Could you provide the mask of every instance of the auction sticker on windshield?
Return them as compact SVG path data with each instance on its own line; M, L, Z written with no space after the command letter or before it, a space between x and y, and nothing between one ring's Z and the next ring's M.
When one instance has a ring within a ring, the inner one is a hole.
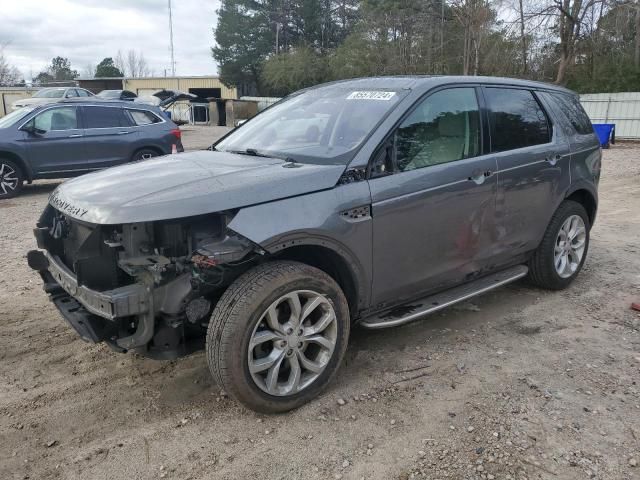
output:
M383 91L355 91L350 94L347 98L347 100L376 100L387 101L391 99L395 94L395 92Z

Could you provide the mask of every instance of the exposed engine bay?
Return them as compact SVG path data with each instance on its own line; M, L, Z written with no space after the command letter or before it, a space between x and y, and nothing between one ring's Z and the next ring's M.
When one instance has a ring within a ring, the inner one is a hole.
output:
M45 282L45 289L62 314L86 340L94 342L104 341L118 351L133 351L155 358L173 358L188 354L203 347L210 314L217 300L228 285L249 268L262 260L266 252L250 241L229 229L228 225L236 212L231 211L172 220L116 225L95 225L70 217L49 205L42 215L35 230L39 250L30 252L28 257L31 267L39 271Z

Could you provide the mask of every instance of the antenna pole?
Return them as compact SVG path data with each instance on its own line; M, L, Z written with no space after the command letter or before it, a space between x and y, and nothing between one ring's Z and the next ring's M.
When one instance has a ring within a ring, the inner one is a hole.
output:
M172 76L175 77L175 64L174 49L173 34L172 11L172 4L171 0L168 0L169 21L170 43L171 67Z

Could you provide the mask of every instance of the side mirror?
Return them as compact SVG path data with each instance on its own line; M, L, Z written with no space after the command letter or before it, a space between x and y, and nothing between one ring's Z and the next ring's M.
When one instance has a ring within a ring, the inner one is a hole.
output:
M389 175L394 172L394 142L392 137L377 153L371 166L371 174L373 178Z
M46 131L36 128L34 122L30 121L23 125L20 130L24 131L31 135L38 136L40 136L46 133Z

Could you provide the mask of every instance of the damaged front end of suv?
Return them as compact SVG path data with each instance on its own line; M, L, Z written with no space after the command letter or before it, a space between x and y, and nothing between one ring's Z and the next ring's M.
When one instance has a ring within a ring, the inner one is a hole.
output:
M179 219L123 224L96 224L85 222L49 205L40 218L35 233L39 249L28 253L29 265L40 273L45 283L45 290L63 316L86 341L104 342L119 352L134 351L145 356L161 359L175 358L203 348L209 317L215 303L227 286L251 266L261 261L265 252L258 246L227 227L235 212L228 211Z

